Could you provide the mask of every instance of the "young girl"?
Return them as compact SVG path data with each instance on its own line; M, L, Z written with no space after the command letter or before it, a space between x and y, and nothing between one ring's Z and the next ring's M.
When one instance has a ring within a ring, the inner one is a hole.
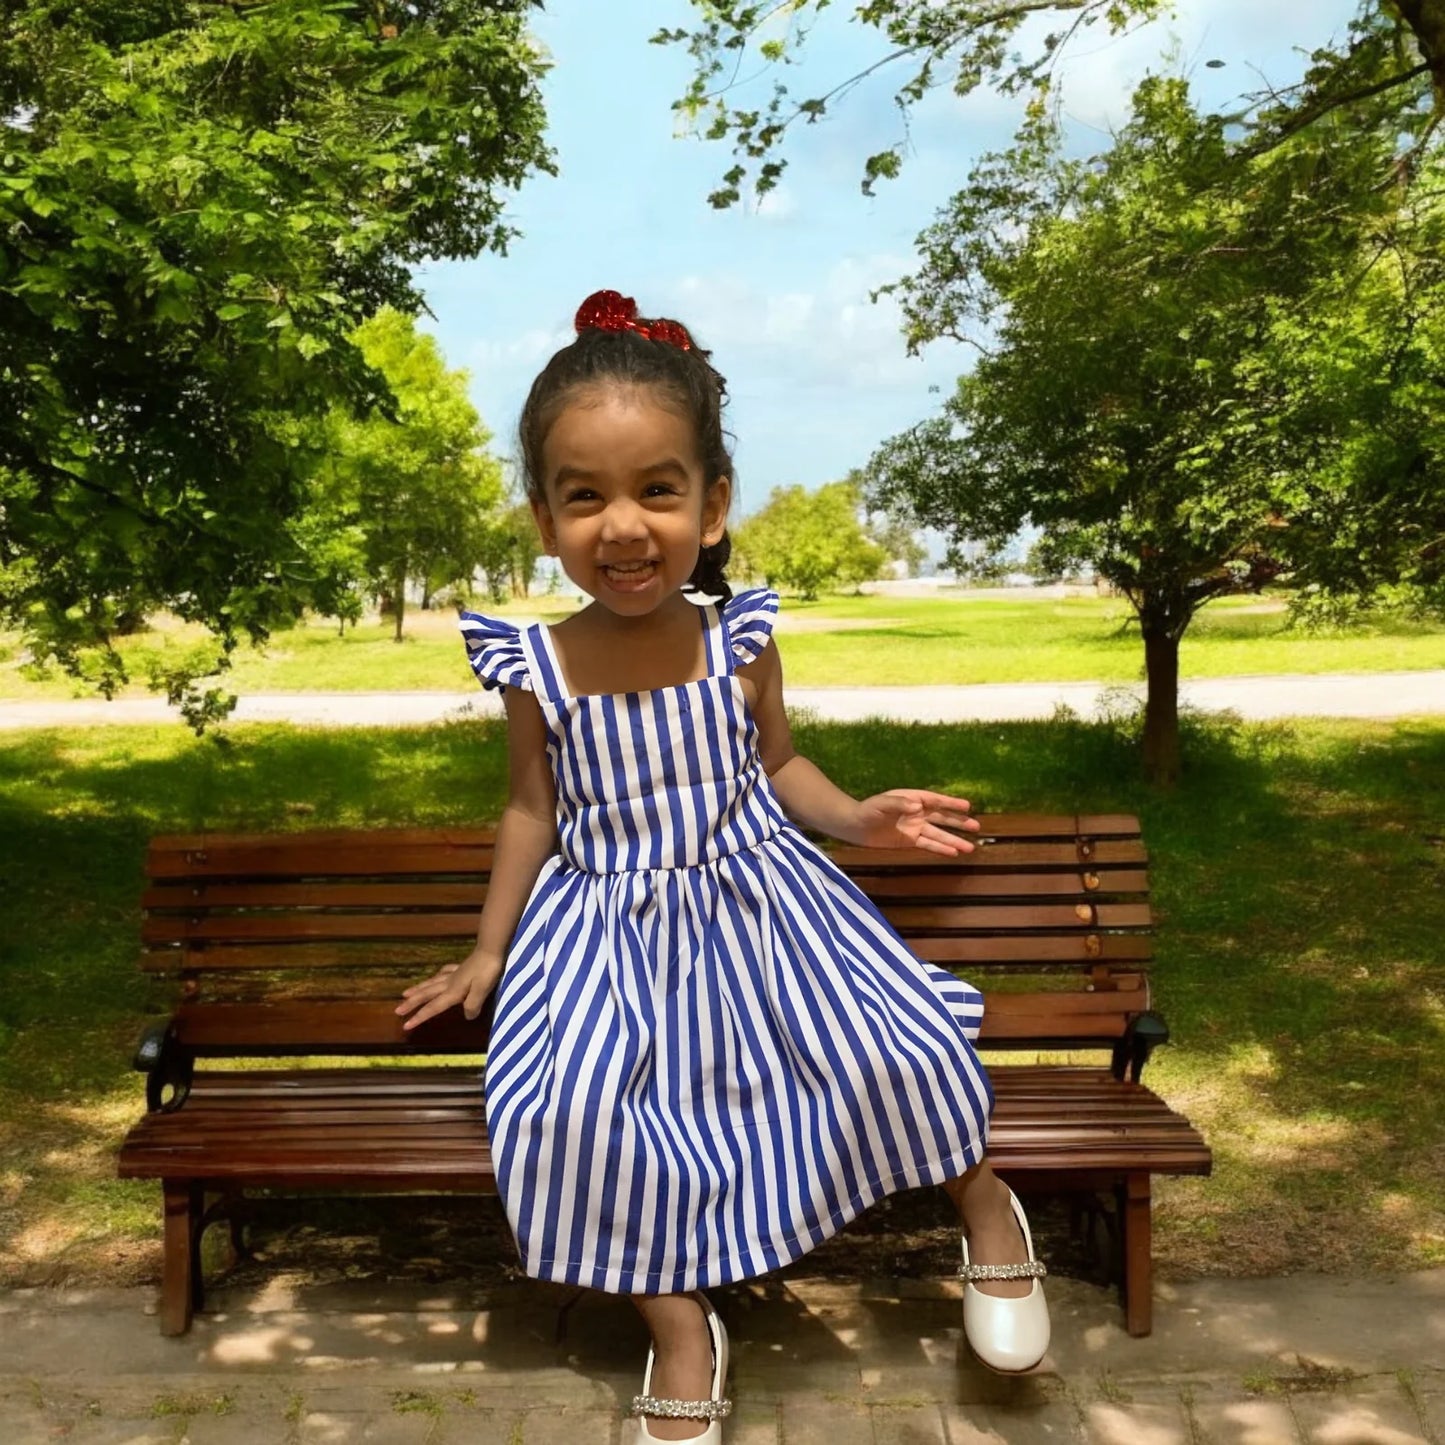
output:
M900 788L857 802L792 749L773 630L777 595L757 589L733 596L723 575L733 470L722 427L723 380L680 323L639 319L631 299L599 291L577 313L577 339L552 358L533 385L520 421L527 490L545 548L593 602L553 628L464 614L461 624L472 667L484 686L505 688L511 781L475 950L403 994L407 1029L459 1003L471 1019L500 982L486 1068L487 1117L499 1189L529 1275L632 1296L652 1334L634 1438L721 1440L727 1335L700 1288L761 1275L811 1250L885 1193L942 1183L963 1219L964 1333L984 1363L1012 1372L1036 1366L1049 1343L1048 1315L1023 1211L983 1158L992 1090L973 1048L983 1008L976 989L917 959L852 882L799 830L807 826L854 845L969 852L967 802L931 792Z

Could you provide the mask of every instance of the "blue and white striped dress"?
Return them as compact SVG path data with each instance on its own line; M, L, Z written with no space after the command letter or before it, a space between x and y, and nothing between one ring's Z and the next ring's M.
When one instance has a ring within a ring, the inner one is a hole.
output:
M484 685L531 688L542 710L557 791L559 850L544 863L510 946L497 998L486 1071L487 1116L500 1192L528 1275L619 1293L679 1292L759 1275L808 1252L885 1193L955 1177L983 1157L992 1090L972 1047L983 1013L980 993L944 970L919 961L861 892L786 816L760 763L757 734L735 668L756 658L770 637L778 597L759 589L699 610L710 675L689 684L630 694L568 696L548 630L465 613L461 623L472 667Z

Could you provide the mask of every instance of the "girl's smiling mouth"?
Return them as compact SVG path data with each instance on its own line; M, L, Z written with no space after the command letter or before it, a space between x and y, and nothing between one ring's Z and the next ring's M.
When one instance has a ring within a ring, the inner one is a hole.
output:
M659 571L659 563L655 558L634 561L600 564L600 569L609 584L615 589L621 591L639 590L647 585Z

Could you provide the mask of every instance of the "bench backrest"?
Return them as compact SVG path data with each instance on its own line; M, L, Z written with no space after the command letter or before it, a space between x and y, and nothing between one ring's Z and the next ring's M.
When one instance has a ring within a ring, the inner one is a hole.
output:
M407 1035L394 1011L401 988L465 954L473 940L491 866L494 834L490 829L446 828L324 831L280 835L204 834L159 836L150 843L143 929L144 969L179 976L180 996L173 1022L176 1043L198 1056L482 1053L486 1021L467 1022L457 1009ZM831 854L924 959L955 971L985 991L987 1007L981 1042L984 1047L1106 1047L1121 1037L1130 1018L1147 1008L1151 931L1146 856L1133 816L982 816L978 851L955 860L914 850L831 849Z

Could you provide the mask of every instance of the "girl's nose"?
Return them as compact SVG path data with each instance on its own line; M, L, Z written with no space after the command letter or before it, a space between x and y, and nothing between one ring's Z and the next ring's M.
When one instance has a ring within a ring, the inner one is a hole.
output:
M601 539L608 542L631 542L645 534L644 510L632 498L618 498L607 505L602 518Z

